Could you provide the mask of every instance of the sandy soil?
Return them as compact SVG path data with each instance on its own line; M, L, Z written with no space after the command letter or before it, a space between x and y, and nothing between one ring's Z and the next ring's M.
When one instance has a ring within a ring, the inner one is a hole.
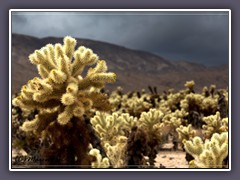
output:
M165 144L163 147L164 149L165 150L161 151L157 154L155 166L158 167L160 166L160 164L166 167L167 168L188 168L188 164L186 160L185 159L185 152L181 151L173 151L171 150L172 144ZM26 155L28 154L24 151L23 150L19 151L13 149L12 154L12 156L13 160L16 156L21 155ZM19 167L15 167L18 168L23 168L26 166L21 166Z
M158 153L156 160L155 166L159 167L160 165L161 164L167 168L188 168L188 164L186 160L185 159L185 152L179 151L162 151Z

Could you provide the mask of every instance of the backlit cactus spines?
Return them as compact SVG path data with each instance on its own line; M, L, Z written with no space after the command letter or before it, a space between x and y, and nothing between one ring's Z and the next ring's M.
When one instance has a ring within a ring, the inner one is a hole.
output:
M186 140L190 140L195 136L196 132L192 129L192 125L190 124L187 126L180 125L178 128L176 128L177 133L178 131L178 136L181 141Z
M187 152L192 155L195 159L190 162L189 165L190 168L223 168L224 166L224 159L227 158L228 154L228 132L224 132L220 134L216 133L211 137L210 141L205 141L205 144L199 137L195 137L192 141L184 141L184 147Z
M201 138L197 136L197 138L196 136L193 140L192 138L192 141L183 140L185 150L194 157L198 158L197 157L202 153L204 148L204 144Z
M22 130L28 132L28 131L32 131L36 130L39 125L40 121L37 115L34 120L30 121L26 121L21 128Z
M110 167L110 163L108 158L106 157L102 158L102 157L99 150L94 148L90 150L89 154L95 157L96 160L95 161L91 163L92 168L108 168Z
M113 165L113 168L121 168L126 166L125 157L127 142L127 137L123 136L118 136L116 139L116 144L112 145L108 143L105 143L104 146L105 150L106 148L106 153L109 159Z
M116 79L116 75L113 73L108 73L106 64L104 60L100 61L98 57L92 50L82 46L75 51L76 40L68 36L64 38L64 45L59 44L53 45L49 44L39 50L37 50L29 56L30 61L37 66L40 78L35 78L29 81L27 85L23 86L21 93L21 95L13 100L14 104L26 109L36 109L41 110L49 107L53 108L58 107L59 114L56 120L62 125L67 124L73 116L81 117L84 113L92 107L94 103L89 90L92 86L96 89L101 88L107 83L113 83ZM86 65L92 65L96 63L96 68L90 68L86 77L78 78ZM26 122L27 124L23 125L23 129L27 131L27 127L30 122Z
M195 83L192 79L192 81L187 81L184 86L188 88L188 92L194 92L194 89Z
M193 106L197 105L201 106L202 102L204 99L205 98L201 95L199 94L195 94L191 93L189 95L188 93L185 97L185 99L183 99L180 103L180 107L186 111L187 111L187 112L193 108L192 105ZM201 108L197 106L195 107L194 108Z
M164 116L163 118L163 122L166 126L170 126L175 129L181 125L185 120L184 117L188 115L188 114L185 110L181 109L182 110L177 110Z
M150 109L149 112L144 112L142 113L140 118L139 121L140 126L146 128L152 128L154 125L159 124L160 124L164 115L160 110L154 109Z
M217 111L215 115L211 115L203 118L203 120L206 124L202 126L203 130L204 134L205 134L206 138L209 138L215 133L227 132L228 130L228 118L223 118L223 120L220 116L220 113L218 112Z
M119 136L124 135L124 133L123 129L124 123L117 113L114 113L111 115L108 114L103 112L96 112L96 115L90 120L95 130L98 134L100 138L103 142L107 142L112 145L116 143L116 138Z
M122 122L124 122L123 126L125 130L127 130L129 132L131 131L132 127L136 126L138 121L136 117L131 116L127 113L122 113L120 117L119 117Z
M161 141L163 134L164 136L165 131L163 130L164 128L164 124L161 122L164 115L160 110L155 109L151 109L147 112L143 112L141 115L139 120L138 121L138 125L139 127L145 129L147 133L148 131L149 136L150 136L154 137L158 139L160 143L162 143ZM166 129L168 129L167 127Z

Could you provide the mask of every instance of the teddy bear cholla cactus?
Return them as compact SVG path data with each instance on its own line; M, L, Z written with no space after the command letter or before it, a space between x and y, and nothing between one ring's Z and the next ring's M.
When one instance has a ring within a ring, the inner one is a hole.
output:
M105 94L101 93L100 90L106 83L114 83L116 79L116 74L107 71L107 66L104 60L99 60L99 57L91 50L81 45L75 52L76 40L68 36L64 38L64 44L49 44L39 50L37 50L29 56L31 63L37 66L40 77L35 77L22 87L20 96L13 99L13 105L18 106L22 109L37 109L38 113L33 120L24 122L21 129L27 133L32 131L38 137L48 142L47 148L42 151L43 156L50 159L59 156L59 161L46 163L53 164L59 163L62 164L81 164L88 165L92 163L88 161L88 146L91 140L87 122L83 116L88 114L91 109L104 110L110 110L111 107ZM89 68L85 77L80 76L86 66L93 65L96 64L94 68Z
M111 83L115 81L116 77L115 73L107 73L107 67L105 61L99 60L98 56L89 49L81 46L74 52L76 44L76 40L70 37L65 37L63 46L60 44L53 45L49 44L41 49L36 51L29 56L30 61L37 66L39 74L41 78L36 77L28 82L28 84L22 87L21 95L13 100L13 104L25 109L39 109L40 113L44 111L56 111L60 112L58 115L57 120L59 124L64 125L68 123L73 116L81 118L85 111L86 111L93 107L97 107L101 100L104 96L98 93L97 89L102 88L107 83ZM33 131L40 122L38 115L36 119L30 122L25 122L22 127L25 131ZM86 77L84 78L80 75L83 71L85 66L97 64L95 68L89 68ZM97 99L100 101L92 102ZM102 98L96 98L98 96ZM74 59L72 63L72 58Z
M180 140L181 141L186 140L190 140L196 135L196 131L193 129L191 124L190 124L187 126L180 125L180 126L176 128L177 134L178 132L178 136Z
M132 127L136 125L137 121L137 119L127 113L117 114L119 113L106 114L108 113L97 111L95 116L90 120L93 127L100 138L101 139L101 143L106 153L114 168L120 168L125 166L126 165L125 158L125 154L127 143L127 136L130 132Z
M162 122L164 115L160 110L152 108L147 112L145 112L141 113L141 116L138 122L138 126L140 131L141 129L147 133L148 139L149 139L147 143L148 147L145 147L146 150L147 148L149 152L148 153L149 163L151 167L154 167L155 159L157 155L158 150L158 146L162 144L166 131L168 131L168 128L164 129L165 128L163 123Z
M217 111L215 115L211 115L203 118L203 121L207 124L203 125L203 131L206 137L206 138L210 138L214 133L217 133L228 132L228 117L224 118L221 118L220 116L220 112Z
M228 154L228 132L224 132L220 134L217 133L213 134L213 135L209 141L205 141L205 144L200 137L196 137L190 141L186 141L186 140L183 141L185 150L192 155L195 159L191 161L190 160L189 167L192 168L223 168L225 164L224 163L225 158L227 158Z

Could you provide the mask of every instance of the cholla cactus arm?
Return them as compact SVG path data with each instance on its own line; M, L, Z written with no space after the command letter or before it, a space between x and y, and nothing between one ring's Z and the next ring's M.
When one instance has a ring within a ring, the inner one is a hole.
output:
M210 141L206 141L203 145L203 143L199 137L195 137L192 141L186 141L184 142L185 148L187 152L194 156L194 160L190 162L190 167L195 168L222 168L224 164L223 163L224 159L228 156L228 132L224 132L220 134L217 133L213 134L213 135Z
M91 121L90 119L91 123L96 131L97 131L98 135L102 138L105 136L106 132L105 128L103 128L107 126L107 120L106 122L107 116L107 114L106 113L96 112L96 114L92 119L91 117Z
M162 122L163 120L163 123L167 126L169 126L173 128L174 129L178 128L184 121L184 117L188 114L185 110L182 109L181 111L179 110L177 110L164 116Z
M138 122L139 122L139 126L142 127L143 127L147 128L152 129L152 127L156 124L160 123L164 115L160 110L154 109L150 109L149 112L145 112L141 113L141 116Z
M34 120L25 122L24 124L21 128L22 130L26 132L31 131L33 131L37 129L40 123L40 121L37 115Z
M94 64L98 61L99 57L95 54L93 54L92 50L87 48L83 46L80 46L74 54L74 59L75 59L72 65L73 73L74 76L77 75L81 74L83 70L86 65L90 65Z
M209 92L208 87L206 86L204 86L202 90L202 94L204 97L208 97L210 95Z
M157 147L161 144L162 144L165 138L162 137L169 133L164 126L162 122L161 122L164 115L160 110L155 109L151 109L147 112L142 112L139 120L138 122L139 131L137 127L135 129L138 131L146 132L147 136L148 134L148 139L149 139L146 147L145 148L145 149L148 153L149 163L151 167L154 167L155 159L157 155Z
M212 96L213 97L216 90L216 85L211 85L209 89L210 92Z
M203 151L203 142L201 138L200 137L196 137L191 141L189 141L183 140L184 145L184 149L190 154L194 157L198 157Z
M216 112L218 108L218 100L217 96L215 97L209 96L205 98L204 98L201 104L201 109L204 113L204 111L208 111L211 110L212 112Z
M113 165L113 168L120 168L125 167L126 163L125 161L125 157L127 142L127 137L123 136L118 136L116 139L116 143L111 145L111 144L107 143L109 142L104 143L104 148L106 149L106 153L108 157Z
M101 112L97 111L95 116L90 120L93 127L97 133L101 140L101 144L102 144L105 150L107 155L113 166L115 168L123 167L125 162L124 160L125 150L127 142L127 137L124 136L124 132L123 130L125 126L126 125L124 120L134 120L133 117L129 116L128 114L124 114L120 116L116 113L114 113L111 115Z
M148 111L152 106L153 105L145 100L151 97L148 95L143 95L140 97L138 97L137 92L135 92L131 94L131 97L129 97L126 95L125 94L122 98L121 108L128 111L126 112L133 116L137 117L141 117L140 116L143 111Z
M228 118L223 118L222 121L222 125L219 130L222 132L228 132Z
M196 94L190 93L191 94L187 94L183 100L181 100L180 105L181 108L188 112L191 110L194 110L199 111L200 108L203 100L204 98L205 97L200 94Z
M167 107L168 107L173 111L177 110L181 100L184 99L185 95L186 94L180 93L171 93L168 97L167 101L166 99L166 103Z
M205 166L215 168L222 168L224 159L228 156L228 133L226 132L220 134L214 133L208 146L206 144L206 150L200 155L199 160L202 161Z
M152 139L153 141L157 140L160 145L162 142L162 137L167 134L169 133L169 128L165 128L163 123L161 122L164 116L164 115L162 112L162 111L155 109L151 109L147 112L145 112L141 113L141 116L139 120L138 121L138 125L141 129L142 127L149 135L151 140Z
M166 114L163 118L162 122L166 125L174 126L173 125L173 123L177 120L175 119L179 119L177 118L176 117L171 114L173 113L168 113L170 114Z
M193 80L191 81L187 81L184 86L187 87L189 92L193 92L194 86L195 86L195 82Z
M187 127L182 125L180 127L176 128L177 133L178 131L178 136L181 141L186 140L190 140L195 136L196 132L192 129L192 125L190 123Z
M90 119L91 123L98 134L101 140L105 142L109 142L111 144L115 144L116 142L116 138L119 136L124 135L123 129L123 120L122 122L117 113L114 113L111 115L108 114L103 112L96 112L96 115L92 118Z
M129 115L128 113L122 113L119 118L124 124L123 125L124 129L125 129L129 132L131 131L132 127L136 126L138 121L137 122L137 118Z
M82 46L74 52L76 44L76 40L68 36L64 38L64 45L59 44L53 45L49 44L41 49L36 51L29 56L30 61L37 66L39 74L41 78L36 77L28 82L28 84L22 87L21 95L13 100L13 104L26 109L34 109L36 108L41 111L47 108L52 109L58 108L59 114L57 118L58 121L62 126L68 123L72 117L76 117L81 118L83 114L91 108L92 108L95 101L97 105L93 108L100 108L100 104L108 100L99 95L97 99L96 96L92 97L92 92L88 90L92 87L96 89L103 87L107 83L113 83L116 79L116 75L113 73L108 73L106 63L102 60L98 60L98 56L89 49ZM90 68L86 77L81 77L80 75L86 65L92 65L96 63L97 64L95 68Z
M203 120L206 124L207 125L203 125L203 131L207 138L211 138L211 136L215 133L227 132L228 130L228 118L221 119L219 111L218 113L217 111L215 115L211 115L203 118Z
M91 155L95 157L96 159L97 160L91 163L92 168L108 168L110 167L110 163L108 158L106 157L102 158L102 157L99 150L94 148L95 149L91 149L89 153Z

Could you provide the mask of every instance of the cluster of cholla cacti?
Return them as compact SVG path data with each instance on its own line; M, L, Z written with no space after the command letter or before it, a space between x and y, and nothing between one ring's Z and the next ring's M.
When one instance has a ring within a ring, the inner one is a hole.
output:
M170 90L158 93L156 87L149 87L149 94L144 90L124 93L121 86L110 93L103 89L107 83L114 83L116 79L116 74L107 71L106 62L98 57L92 50L82 46L75 50L77 41L70 37L65 37L63 45L59 44L49 44L29 56L31 63L37 66L39 77L35 77L23 86L20 93L13 97L12 106L12 145L14 149L21 149L25 151L30 161L14 161L13 165L29 165L29 167L62 168L163 168L156 165L157 154L161 153L164 144L171 141L173 145L173 152L179 150L186 152L186 158L190 168L228 168L228 94L227 90L215 88L217 86L204 87L201 93L194 92L195 81L187 81L184 89L179 91Z

